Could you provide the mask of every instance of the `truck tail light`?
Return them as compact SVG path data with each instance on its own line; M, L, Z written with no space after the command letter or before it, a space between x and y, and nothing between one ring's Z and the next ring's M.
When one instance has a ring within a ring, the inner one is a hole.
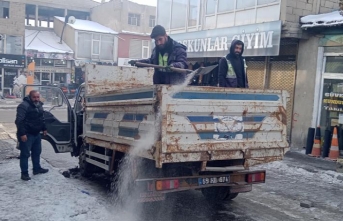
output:
M156 180L155 187L157 191L160 191L167 190L178 189L179 187L179 180L158 180L157 182Z
M247 182L249 183L260 182L264 182L265 180L265 172L258 172L260 173L247 174Z

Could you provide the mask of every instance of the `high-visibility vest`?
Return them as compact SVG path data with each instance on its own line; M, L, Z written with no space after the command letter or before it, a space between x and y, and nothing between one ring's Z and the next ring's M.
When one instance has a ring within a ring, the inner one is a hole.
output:
M168 53L166 53L162 56L160 52L159 55L159 66L161 66L166 67L168 64ZM165 71L164 69L160 69L160 71Z
M227 73L226 78L236 79L237 77L237 76L231 63L230 60L229 60L225 57L224 57L227 61L228 69ZM245 59L243 59L245 74L246 76L247 67Z

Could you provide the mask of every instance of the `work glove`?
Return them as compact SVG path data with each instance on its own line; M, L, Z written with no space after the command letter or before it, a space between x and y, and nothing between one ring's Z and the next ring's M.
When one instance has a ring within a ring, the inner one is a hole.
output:
M172 69L170 69L174 66L171 65L169 65L164 68L166 72L172 72Z
M136 62L138 61L135 60L130 60L128 63L132 66L136 66Z

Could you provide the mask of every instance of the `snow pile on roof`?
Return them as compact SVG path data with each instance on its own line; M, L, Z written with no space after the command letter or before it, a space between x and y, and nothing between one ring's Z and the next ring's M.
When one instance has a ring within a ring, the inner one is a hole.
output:
M139 35L146 36L151 36L149 35L151 34L147 33L134 32L130 31L122 30L122 33L127 34Z
M118 34L118 33L109 28L102 25L96 22L87 20L76 19L75 23L73 24L68 23L69 26L76 30L85 31L102 33L113 34ZM55 18L63 22L65 21L65 18L63 17L59 17L55 16Z
M335 11L329 13L314 15L310 15L302 17L301 20L302 28L318 27L329 26L342 25L343 23L343 17L340 13L340 11Z
M73 51L68 45L63 42L60 45L60 38L52 31L46 31L30 30L26 29L25 32L25 50L36 50L40 52L53 53L73 53Z

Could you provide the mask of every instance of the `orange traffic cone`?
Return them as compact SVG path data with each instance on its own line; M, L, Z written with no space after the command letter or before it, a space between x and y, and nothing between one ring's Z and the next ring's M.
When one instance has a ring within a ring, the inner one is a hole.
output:
M328 158L331 160L332 160L336 161L339 157L339 149L338 144L337 131L337 127L334 127L334 129L331 145L329 156Z
M321 153L321 139L320 130L320 126L318 126L316 130L315 138L311 154L309 155L315 157L320 157Z

